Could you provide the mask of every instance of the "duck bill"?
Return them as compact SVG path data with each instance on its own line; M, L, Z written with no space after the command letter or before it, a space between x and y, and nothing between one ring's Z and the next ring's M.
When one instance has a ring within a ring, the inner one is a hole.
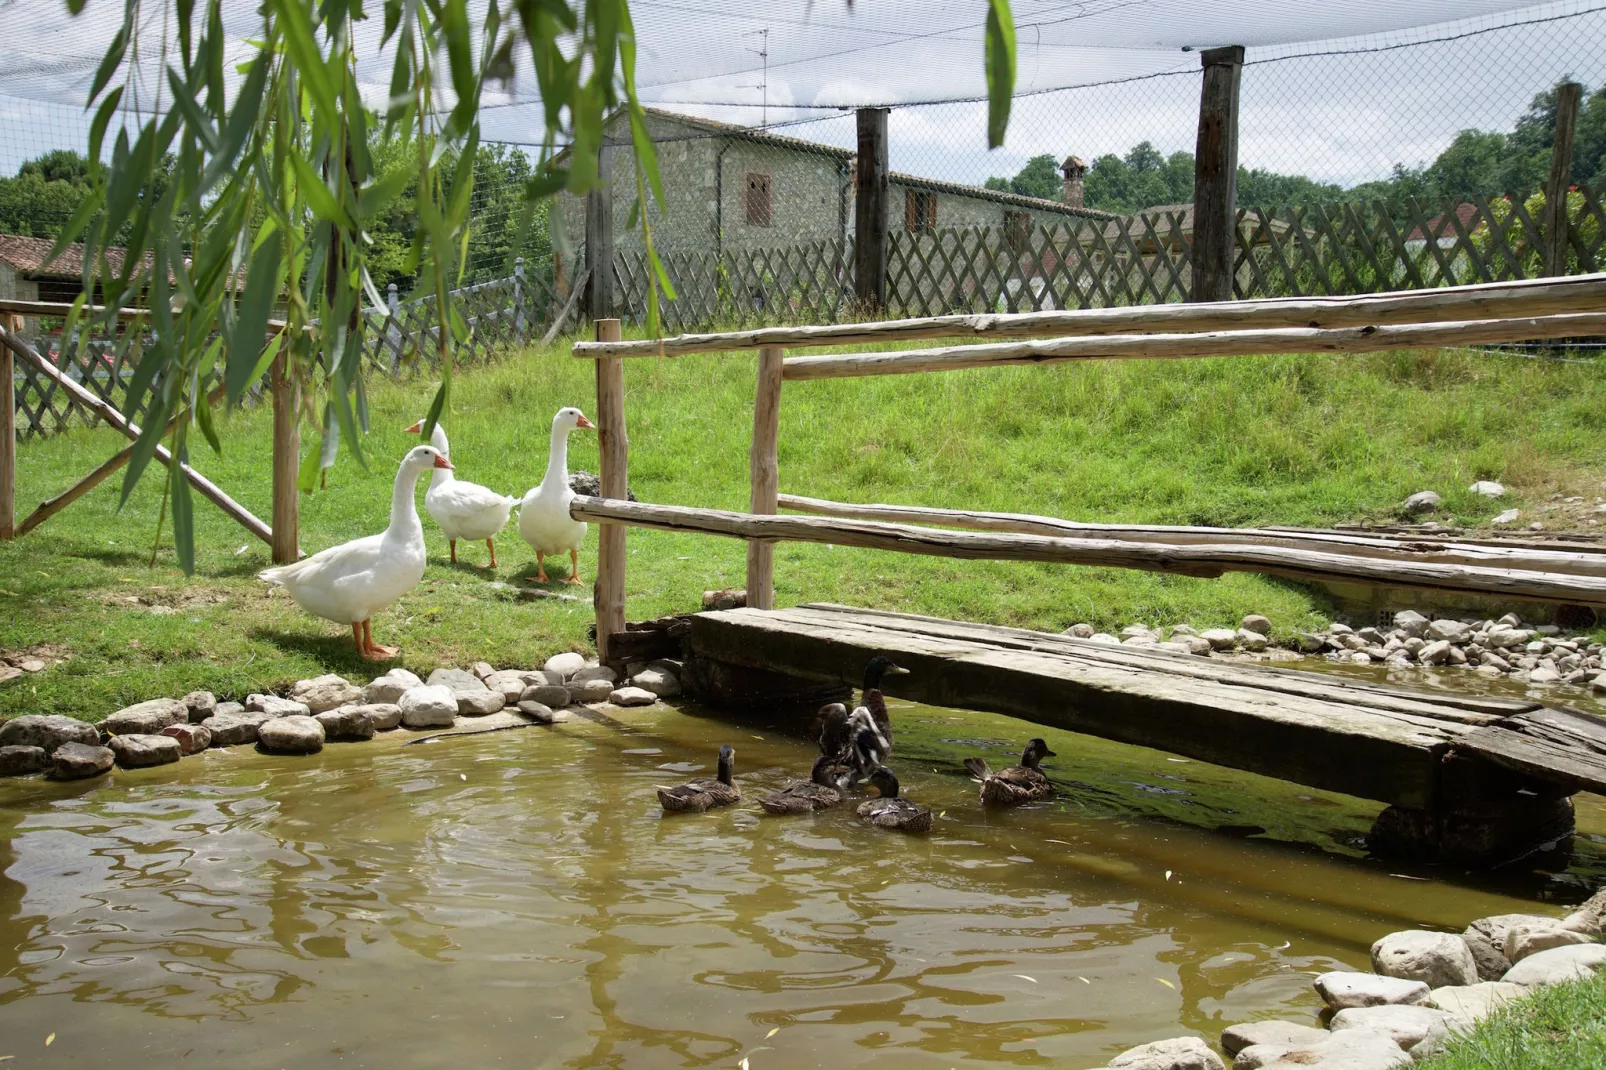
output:
M894 665L886 670L886 675L894 676L910 674L911 670L900 666Z
M454 470L454 466L449 461L446 457L437 455L433 464L433 468L448 470Z
M577 428L584 429L595 429L595 425L582 414L578 416Z
M420 420L406 428L405 433L410 434L417 434L421 433L423 422L424 421Z

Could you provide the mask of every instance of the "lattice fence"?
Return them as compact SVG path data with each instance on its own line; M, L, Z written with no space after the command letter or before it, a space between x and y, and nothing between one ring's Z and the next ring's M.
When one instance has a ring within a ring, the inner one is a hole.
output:
M663 329L668 332L686 331L714 325L779 324L802 322L834 322L842 318L853 298L852 240L830 239L780 248L701 253L669 252L661 257L678 298L662 305ZM622 318L636 324L645 320L648 271L645 253L621 250L615 254L616 301Z
M120 347L114 338L94 338L81 345L62 345L59 323L55 330L31 317L25 320L24 338L69 377L120 410L126 400L127 388L143 350L138 343ZM14 384L18 435L23 438L53 433L75 425L89 426L99 422L98 417L73 398L61 386L24 362L15 361Z

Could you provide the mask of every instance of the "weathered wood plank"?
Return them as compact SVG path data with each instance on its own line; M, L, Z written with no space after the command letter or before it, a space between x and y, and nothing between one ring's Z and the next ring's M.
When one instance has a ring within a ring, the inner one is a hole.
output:
M1578 117L1583 87L1578 82L1568 81L1556 86L1557 93L1551 167L1545 187L1546 200L1542 225L1545 236L1543 272L1547 277L1565 274L1570 223L1567 204L1571 175Z
M1195 157L1192 298L1197 301L1224 301L1233 297L1234 232L1238 159L1239 90L1244 54L1242 45L1207 49L1200 53L1203 71Z
M750 512L757 514L772 514L776 513L779 482L778 463L779 425L784 351L777 348L767 348L761 351L756 380L753 433L750 449ZM746 585L748 605L758 609L773 608L773 543L755 540L747 544Z
M879 311L885 305L888 259L888 200L890 188L888 174L888 108L860 108L857 113L857 138L855 216L855 283L857 301L864 310Z
M1567 783L1575 789L1606 793L1606 721L1569 708L1547 709L1519 715L1494 725L1477 729L1456 742L1455 751L1479 756L1500 765L1544 780Z
M1439 757L1466 731L1463 725L1427 722L1376 710L1217 681L1193 679L1041 651L1000 649L997 645L905 633L839 619L813 625L780 614L744 609L695 615L689 639L695 655L744 666L776 669L815 680L852 681L870 657L884 652L912 671L888 684L897 695L930 704L1002 713L1039 723L1398 805L1428 807L1436 797Z

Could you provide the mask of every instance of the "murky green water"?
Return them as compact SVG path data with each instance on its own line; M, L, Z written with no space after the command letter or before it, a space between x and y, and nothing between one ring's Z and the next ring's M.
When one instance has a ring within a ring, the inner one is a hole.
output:
M760 817L755 806L663 819L652 788L709 767L719 742L735 745L739 778L750 795L809 767L809 745L760 726L661 711L407 747L396 736L295 761L231 749L86 788L35 781L0 784L0 1051L19 1067L655 1067L748 1065L766 1068L1093 1065L1131 1044L1262 1016L1313 1016L1312 972L1365 963L1369 941L1394 927L1463 925L1474 916L1583 897L1583 884L1606 876L1606 811L1586 796L1571 871L1526 869L1492 878L1374 865L1355 849L1374 808L1346 799L1076 736L1050 735L1061 798L1038 809L982 814L957 760L982 748L997 764L1029 729L1001 718L902 706L895 758L908 794L946 814L924 840L862 827L847 808L799 819Z

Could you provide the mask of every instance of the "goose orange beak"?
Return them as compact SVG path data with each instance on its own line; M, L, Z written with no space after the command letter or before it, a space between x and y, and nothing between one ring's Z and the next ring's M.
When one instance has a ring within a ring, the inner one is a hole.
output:
M582 414L578 418L577 427L585 429L595 429L595 425Z
M418 434L421 432L423 421L420 420L415 422L407 428L405 433L412 434Z
M440 469L453 470L453 466L445 456L437 455L434 461L433 467Z

